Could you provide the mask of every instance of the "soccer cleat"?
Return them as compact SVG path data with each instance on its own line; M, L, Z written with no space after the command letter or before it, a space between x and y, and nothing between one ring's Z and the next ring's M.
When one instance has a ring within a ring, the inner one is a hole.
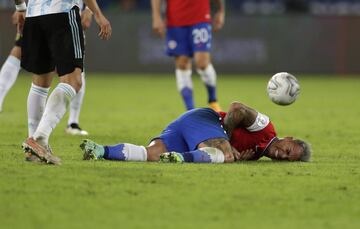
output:
M28 155L30 160L30 156L29 153L34 156L38 157L40 160L41 161L48 163L48 164L61 165L61 159L53 155L52 154L50 147L45 148L37 142L31 137L30 137L24 141L22 145L22 147L27 156ZM31 159L35 159L32 157L31 155Z
M71 135L75 135L86 136L88 135L88 132L84 130L83 131L77 123L71 123L65 130L66 133Z
M39 159L41 158L39 158L30 152L25 152L25 161L30 162L40 163L43 162Z
M83 160L96 160L102 158L105 150L103 146L96 143L88 139L85 139L80 145L80 147L83 151L84 152L83 156Z
M160 162L165 163L182 163L184 162L184 158L183 157L180 153L174 152L166 152L160 155Z
M215 111L216 112L221 112L222 110L219 104L217 103L219 102L214 101L216 102L211 102L209 103L209 107Z

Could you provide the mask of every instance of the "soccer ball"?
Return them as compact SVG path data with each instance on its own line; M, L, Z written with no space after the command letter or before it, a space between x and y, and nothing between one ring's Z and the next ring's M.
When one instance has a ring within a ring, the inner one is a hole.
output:
M267 92L269 97L271 101L279 105L289 105L293 103L297 98L300 92L300 87L299 83L296 78L292 75L286 72L281 72L272 76L267 85Z

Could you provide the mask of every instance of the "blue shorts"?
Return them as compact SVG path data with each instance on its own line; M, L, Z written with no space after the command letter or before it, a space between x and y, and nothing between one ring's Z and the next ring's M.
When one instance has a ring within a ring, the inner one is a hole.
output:
M210 23L201 23L190 26L172 27L167 27L166 42L166 51L167 55L172 56L176 56L183 55L187 56L192 57L194 52L202 51L203 52L210 52L211 47L212 35L211 31L212 27Z
M158 138L162 140L166 146L168 151L173 151L182 153L191 151L196 149L199 144L209 139L219 138L223 138L229 140L227 135L221 124L221 118L218 113L209 108L197 108L189 111L185 113L173 122L168 125Z

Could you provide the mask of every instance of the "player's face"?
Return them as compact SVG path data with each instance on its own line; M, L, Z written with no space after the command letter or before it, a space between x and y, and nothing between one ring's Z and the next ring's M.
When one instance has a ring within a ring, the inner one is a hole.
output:
M298 144L294 141L292 137L285 137L287 138L280 139L272 144L270 146L268 150L268 156L272 159L277 160L281 160L296 161L300 160L304 150L303 147Z

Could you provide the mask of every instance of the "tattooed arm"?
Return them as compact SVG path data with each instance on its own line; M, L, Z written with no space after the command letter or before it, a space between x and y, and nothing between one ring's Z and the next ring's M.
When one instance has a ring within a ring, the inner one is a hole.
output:
M225 161L224 161L225 163L234 162L235 160L232 148L230 144L226 139L222 138L213 138L215 139L210 139L203 142L198 145L198 148L207 147L211 147L216 148L222 151L224 155Z
M225 160L223 161L226 163L230 163L235 161L239 161L248 160L252 158L255 152L252 150L247 150L240 152L238 152L235 148L230 145L229 141L223 138L213 138L215 139L210 139L203 142L198 145L198 148L207 147L211 147L216 148L222 151L224 155Z
M229 138L231 138L233 130L237 127L247 127L251 126L254 122L256 118L257 114L257 111L238 102L233 102L230 106L229 110L224 119L224 127L228 134Z

